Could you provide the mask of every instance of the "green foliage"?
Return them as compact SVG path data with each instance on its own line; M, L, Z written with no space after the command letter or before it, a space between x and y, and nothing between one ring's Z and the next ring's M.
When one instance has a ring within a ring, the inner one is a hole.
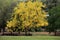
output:
M48 16L49 25L47 29L50 31L55 31L59 29L60 29L60 6L56 6L58 7L55 7L50 10L49 11L49 18Z
M6 26L6 21L10 19L13 7L16 5L17 1L15 0L0 0L0 28L5 28Z

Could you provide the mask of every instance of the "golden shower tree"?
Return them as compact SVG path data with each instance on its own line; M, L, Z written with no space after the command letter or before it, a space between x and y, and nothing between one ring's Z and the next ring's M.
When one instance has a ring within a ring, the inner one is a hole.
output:
M47 18L46 14L48 13L46 12L41 8L46 6L42 4L44 3L36 1L33 2L29 1L27 2L21 2L18 4L17 5L14 9L12 16L10 21L7 21L7 27L9 28L13 28L14 31L16 27L18 29L24 29L22 30L33 27L38 27L47 26L48 24L47 19L45 18Z

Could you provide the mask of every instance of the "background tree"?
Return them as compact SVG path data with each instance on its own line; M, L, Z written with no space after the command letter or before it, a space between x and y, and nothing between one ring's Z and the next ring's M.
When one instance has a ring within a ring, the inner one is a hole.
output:
M12 11L13 8L17 2L16 0L11 1L13 0L7 0L3 1L5 0L0 0L0 29L4 29L2 30L5 31L6 23L7 20L10 19L10 18Z
M48 16L49 26L46 28L50 31L48 32L55 32L55 36L56 35L56 31L59 29L60 31L60 6L57 6L55 7L50 10L49 11L49 18Z
M47 10L53 9L52 8L57 6L59 2L59 0L46 0L45 3L47 6Z

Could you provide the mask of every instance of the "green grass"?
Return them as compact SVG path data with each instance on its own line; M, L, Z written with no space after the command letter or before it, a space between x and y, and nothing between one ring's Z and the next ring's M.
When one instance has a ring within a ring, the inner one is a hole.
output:
M0 40L60 40L60 36L0 36Z

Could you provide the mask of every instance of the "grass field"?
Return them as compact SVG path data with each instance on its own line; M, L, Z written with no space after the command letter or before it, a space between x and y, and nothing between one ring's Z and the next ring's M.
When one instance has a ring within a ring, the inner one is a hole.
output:
M0 36L0 40L60 40L60 36Z

